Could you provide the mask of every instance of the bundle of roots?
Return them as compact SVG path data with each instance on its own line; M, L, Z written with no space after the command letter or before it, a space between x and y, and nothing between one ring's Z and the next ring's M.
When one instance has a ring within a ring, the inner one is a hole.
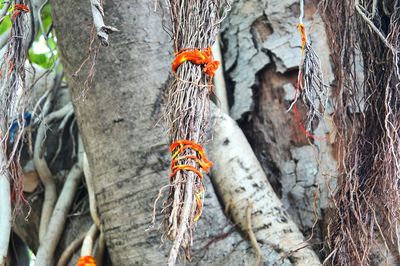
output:
M328 88L324 82L320 59L308 40L305 25L303 24L304 8L304 0L300 0L300 9L301 13L299 19L299 23L297 27L300 34L301 44L301 60L299 66L299 70L295 96L295 98L288 111L293 110L297 121L300 128L307 137L318 139L323 139L323 137L316 136L312 133L316 124L325 122L324 121L325 112L327 111L329 98ZM297 107L297 102L298 98L301 98L304 105L307 110L305 118L301 119Z
M174 77L169 89L166 107L167 126L172 144L170 148L172 159L169 196L164 206L166 234L170 239L174 240L168 264L173 265L182 246L186 251L186 255L189 259L189 248L192 242L192 233L196 222L202 213L204 193L203 182L203 175L211 166L202 147L206 139L207 122L209 115L209 97L212 90L212 78L219 63L213 60L210 48L214 42L219 30L219 26L230 6L228 0L168 0L167 4L171 17L172 26L171 31L173 38L175 54L175 59L172 65Z
M336 92L335 121L339 137L339 158L341 177L334 200L334 213L328 227L328 242L331 253L327 258L335 265L368 265L375 264L379 253L386 260L395 258L397 261L385 261L390 265L398 264L400 241L399 237L400 193L399 185L400 179L400 32L400 1L347 0L335 1L323 0L320 7L325 22L334 64L337 85Z
M5 152L8 162L2 162L1 171L8 171L12 179L12 196L15 206L19 206L20 201L24 199L23 195L21 173L19 165L19 160L21 148L20 142L23 138L24 132L24 127L29 123L30 117L26 111L29 101L29 91L26 87L25 82L25 65L29 43L29 38L31 31L31 21L27 4L23 1L15 0L13 8L11 32L7 45L5 54L0 69L1 80L0 91L0 131L1 147Z

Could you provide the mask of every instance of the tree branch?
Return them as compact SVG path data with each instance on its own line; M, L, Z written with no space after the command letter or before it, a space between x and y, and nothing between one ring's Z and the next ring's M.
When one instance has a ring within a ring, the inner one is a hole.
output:
M83 169L86 182L87 189L89 197L89 202L90 212L92 219L96 226L100 229L100 219L97 211L97 207L95 195L94 190L93 178L90 170L88 161L86 153L85 153L83 157Z
M53 211L54 205L57 199L57 195L56 186L54 179L47 164L44 154L43 149L43 143L45 139L46 130L46 126L54 120L59 119L65 116L72 108L72 104L68 104L62 108L48 115L40 125L37 133L34 150L34 155L33 157L36 169L43 184L45 188L45 193L43 205L39 230L39 238L41 243L47 230L51 215Z
M60 257L59 262L58 260L57 266L67 266L70 259L77 250L82 244L85 237L85 235L83 234L77 238L69 244L67 248L65 249Z
M103 46L108 46L109 44L108 40L109 34L113 33L114 32L118 32L118 29L114 27L105 25L103 20L104 14L103 8L101 2L98 0L91 0L91 7L93 19L97 34L97 36Z
M11 1L4 1L2 9L0 11L0 23L1 23L7 14L9 8L11 3Z
M82 246L80 257L88 256L92 256L94 252L93 253L93 249L94 243L97 237L98 229L96 225L97 224L93 224L85 236Z
M70 209L73 203L80 179L83 173L82 168L81 162L78 161L72 168L67 177L64 185L59 197L52 216L48 226L48 229L43 240L40 245L37 254L36 261L35 265L40 266L48 266L52 264L52 259L56 248L63 232L67 217Z
M4 33L0 35L0 49L1 49L6 46L7 43L10 36L11 30L12 29L7 29ZM3 61L3 57L2 55L2 59Z
M298 250L298 247L304 244L303 236L295 224L290 218L284 209L279 199L274 192L261 166L242 131L237 125L234 120L214 108L213 113L216 120L214 134L214 138L211 145L209 145L210 153L214 163L212 171L212 181L224 203L231 203L231 211L234 222L238 224L243 231L247 231L246 207L250 201L253 205L252 220L253 230L257 241L267 244L273 248L284 257L290 256L296 261L297 265L320 265L319 259L316 255L310 248L306 248Z
M229 107L225 81L223 69L223 65L221 52L220 41L220 36L218 35L214 44L212 47L213 55L214 55L214 59L220 62L220 65L215 74L214 79L215 91L215 95L218 101L218 105L219 107L224 113L229 114Z

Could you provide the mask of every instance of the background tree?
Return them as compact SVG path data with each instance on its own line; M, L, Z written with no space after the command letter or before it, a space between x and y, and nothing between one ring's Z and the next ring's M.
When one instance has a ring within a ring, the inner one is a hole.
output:
M90 238L100 247L104 237L108 252L101 260L103 265L164 264L171 245L167 240L160 246L162 231L149 229L154 203L160 188L168 183L169 155L165 131L160 122L173 58L171 41L163 27L168 25L162 6L155 11L152 3L141 1L109 1L104 3L104 24L115 26L106 32L119 30L104 39L108 37L109 47L102 47L96 37L101 28L93 26L93 17L99 19L98 1L67 1L31 1L33 25L38 28L33 48L42 37L51 48L47 53L39 54L32 48L28 52L30 61L37 64L28 68L28 84L32 84L32 108L40 101L37 117L31 127L33 140L31 155L27 144L24 174L25 194L32 209L26 222L24 214L16 217L13 230L38 256L38 260L49 265L65 258L65 252L71 250L72 258L64 260L73 265L80 253L91 252ZM286 112L293 100L301 47L296 25L300 10L298 1L233 0L231 12L223 24L221 39L230 117L214 110L213 137L208 147L215 163L210 179L206 178L206 197L203 216L196 227L192 249L192 263L239 265L254 264L259 256L269 265L316 265L320 263L312 249L304 244L301 231L322 260L326 255L320 252L325 234L325 215L328 210L328 196L335 185L336 165L331 144L336 139L316 142L307 138L300 130L292 112ZM324 29L312 3L306 3L306 28L313 28L310 36L321 58L326 80L333 81ZM42 205L49 186L43 176L50 178L50 189L56 187L55 210L48 212ZM325 135L324 128L316 126L315 133ZM245 134L253 149L249 147L241 132ZM50 168L49 172L43 171L43 162ZM237 120L242 131L230 118ZM43 223L46 215L52 218ZM52 223L57 230L50 231ZM185 260L182 253L179 264ZM157 222L162 217L157 213ZM87 164L83 152L87 155Z

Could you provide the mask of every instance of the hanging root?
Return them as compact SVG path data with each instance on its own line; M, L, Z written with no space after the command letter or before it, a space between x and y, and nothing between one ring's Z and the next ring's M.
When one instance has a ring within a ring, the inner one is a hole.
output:
M98 239L98 245L95 254L95 261L97 262L96 266L102 266L103 264L103 260L106 249L106 243L104 234L101 230L100 233L100 235Z
M21 202L25 202L23 195L21 169L20 171L19 159L20 151L22 146L20 144L24 136L24 128L28 123L25 119L25 115L29 102L29 90L25 84L25 64L29 42L28 38L30 31L29 26L30 22L29 17L29 9L23 1L14 1L12 18L11 35L8 39L7 45L7 49L1 64L0 69L0 136L1 148L4 152L7 160L7 167L3 170L8 172L11 179L12 196L14 211L18 210Z
M221 62L221 66L217 69L214 78L214 92L218 103L218 107L225 113L229 114L229 108L228 99L224 74L222 59L222 55L220 41L221 41L219 35L218 35L216 40L212 48L214 59L220 62Z
M78 249L82 244L85 237L85 235L83 234L77 238L68 245L68 246L63 252L58 261L57 266L65 266L69 264L70 259L73 255Z
M303 101L308 107L306 130L310 132L312 129L312 123L316 117L322 122L324 118L324 113L327 109L329 97L328 92L328 87L324 84L324 80L321 67L321 63L319 58L312 47L308 42L305 47L304 58L299 75L299 79L301 80L301 94Z
M94 243L97 237L98 233L99 232L97 227L96 224L93 224L87 233L84 239L82 246L81 253L81 257L92 256L93 254L93 249Z
M79 147L78 160L71 169L67 176L62 190L53 211L52 211L50 220L48 223L44 237L41 242L37 253L35 265L46 266L51 265L52 258L62 234L67 218L67 216L73 203L78 186L83 173L82 167L83 161L83 150L82 143L79 141Z
M394 256L386 256L385 260L389 257L399 257L399 221L400 191L399 187L400 177L400 134L400 70L400 1L361 1L355 0L333 1L323 0L320 6L330 42L333 62L335 66L337 85L335 111L335 122L339 132L338 154L341 173L341 177L334 200L334 213L329 224L327 239L331 253L328 259L333 265L370 265L375 263L371 260L383 250ZM398 264L398 262L385 261L388 265Z
M183 1L169 0L167 3L171 16L175 55L175 59L172 65L172 69L175 77L169 89L168 100L166 110L167 123L172 144L170 149L172 154L172 160L169 196L164 204L166 235L174 241L168 262L169 265L174 265L181 246L186 249L186 255L189 259L189 247L192 242L192 232L196 222L200 217L202 212L204 192L203 183L203 172L207 172L211 166L205 155L202 146L204 144L207 126L209 103L209 97L212 87L212 78L220 62L213 60L211 49L219 30L219 25L229 9L229 3L225 1L197 0Z
M301 46L301 53L302 53L296 89L295 98L289 109L290 111L292 108L295 114L295 118L300 128L306 136L316 139L323 139L312 134L313 128L317 122L324 123L324 115L328 107L329 96L328 89L324 82L320 59L314 50L307 38L306 29L303 23L304 9L304 0L300 0L300 7L301 13L297 27L300 34ZM307 109L307 113L306 118L302 120L297 109L297 101L298 97L301 97L304 104Z
M57 198L57 194L55 181L46 161L43 150L45 141L46 133L46 127L55 120L61 119L66 115L72 110L72 104L68 104L60 109L50 114L44 118L38 129L36 137L34 152L34 159L35 167L44 186L45 190L44 200L41 217L39 229L39 239L41 243L48 229L48 227Z
M93 249L94 243L97 237L98 231L96 224L93 224L90 228L88 232L86 234L83 242L80 256L77 263L77 266L96 266L96 261L94 257L93 256Z
M100 230L101 225L99 216L97 211L97 207L94 189L93 178L92 174L89 167L89 164L86 153L83 156L83 169L86 182L87 189L89 197L89 203L90 213L93 221L96 225L99 230Z

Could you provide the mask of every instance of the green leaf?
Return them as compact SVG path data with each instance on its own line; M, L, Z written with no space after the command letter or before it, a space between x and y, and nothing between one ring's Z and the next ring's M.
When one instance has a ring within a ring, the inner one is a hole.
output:
M50 52L44 53L36 53L32 50L34 49L29 49L28 56L29 60L33 63L38 65L46 69L50 69L53 65L55 61L58 57L57 53L52 57Z
M2 22L0 24L0 34L2 34L8 30L11 26L11 20L9 16L6 16Z

